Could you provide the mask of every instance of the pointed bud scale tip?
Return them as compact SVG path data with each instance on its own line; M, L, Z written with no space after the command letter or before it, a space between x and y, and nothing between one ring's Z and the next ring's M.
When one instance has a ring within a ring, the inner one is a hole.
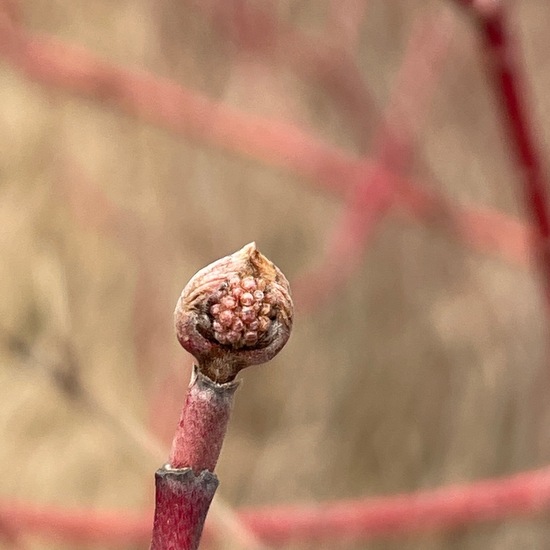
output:
M232 380L240 370L248 366L267 362L277 354L286 343L290 335L293 319L293 305L288 281L281 271L257 249L256 244L252 242L233 254L220 259L197 272L185 287L178 301L175 312L176 334L181 345L197 359L199 370L215 382L224 383Z

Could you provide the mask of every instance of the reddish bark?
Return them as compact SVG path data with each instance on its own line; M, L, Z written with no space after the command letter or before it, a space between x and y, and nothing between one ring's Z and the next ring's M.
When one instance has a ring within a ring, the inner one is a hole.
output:
M240 383L235 381L224 384L218 384L210 380L195 368L183 408L181 418L173 442L168 466L156 472L156 493L155 512L151 550L195 550L199 545L206 515L218 484L217 477L213 474L221 449L229 418L234 393Z
M234 394L239 384L238 380L224 384L218 384L212 381L195 369L192 381L189 387L179 423L173 442L169 462L171 468L192 468L197 475L204 470L214 471L220 453L230 414Z
M218 484L217 476L208 471L203 471L197 475L191 469L187 468L182 470L175 470L159 469L156 473L156 500L153 535L150 550L194 550L198 548L206 516Z

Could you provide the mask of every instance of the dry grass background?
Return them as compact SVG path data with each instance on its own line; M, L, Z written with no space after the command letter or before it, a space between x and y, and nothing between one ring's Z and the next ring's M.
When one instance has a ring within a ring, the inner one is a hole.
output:
M118 411L127 424L150 427L165 444L175 424L189 373L189 362L173 338L172 311L183 284L198 268L252 240L292 278L317 263L342 201L316 190L301 178L163 130L121 113L117 108L34 83L0 60L0 314L4 328L29 343L36 358L24 359L6 344L0 348L0 495L47 504L143 509L151 504L153 472L160 462L101 410ZM472 251L440 219L421 225L393 212L380 225L350 282L311 314L297 314L294 334L285 351L271 365L246 371L219 466L220 494L231 505L307 502L401 492L510 473L548 463L550 458L544 378L547 369L546 322L536 273ZM461 203L489 206L524 218L520 185L485 78L474 27L465 15L445 2L369 0L355 56L379 108L369 127L357 127L315 79L292 72L282 58L241 53L190 2L130 0L32 0L20 3L25 27L81 44L119 65L150 70L242 110L296 122L327 141L357 153L369 149L415 22L447 11L454 33L442 74L416 142L411 174ZM543 518L477 526L449 533L355 546L372 549L547 548L548 522ZM550 11L544 1L526 0L509 7L526 58L533 109L542 146L548 146L548 34ZM322 34L329 7L326 1L278 1L277 14L313 36ZM76 379L103 405L87 402L70 383ZM62 548L56 544L29 538L30 548ZM346 40L346 31L336 29L330 40Z

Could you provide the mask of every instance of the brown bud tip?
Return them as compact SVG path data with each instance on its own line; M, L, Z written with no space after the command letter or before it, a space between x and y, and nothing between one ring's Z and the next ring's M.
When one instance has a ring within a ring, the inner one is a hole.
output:
M257 250L255 243L250 243L240 250L209 265L198 272L184 288L175 310L175 321L177 337L182 346L197 358L199 370L211 379L219 383L224 383L233 379L240 370L248 366L266 362L276 355L286 343L290 335L293 318L293 305L288 281L280 270Z

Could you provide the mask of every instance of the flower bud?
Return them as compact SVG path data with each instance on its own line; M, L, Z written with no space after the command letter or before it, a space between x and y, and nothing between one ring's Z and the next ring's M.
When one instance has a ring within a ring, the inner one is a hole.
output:
M198 272L184 288L175 310L176 334L181 345L197 359L199 371L218 383L224 383L233 379L240 370L248 366L266 362L276 355L286 343L290 335L293 318L293 305L288 281L279 269L257 250L255 243L250 243L240 250L209 265Z

